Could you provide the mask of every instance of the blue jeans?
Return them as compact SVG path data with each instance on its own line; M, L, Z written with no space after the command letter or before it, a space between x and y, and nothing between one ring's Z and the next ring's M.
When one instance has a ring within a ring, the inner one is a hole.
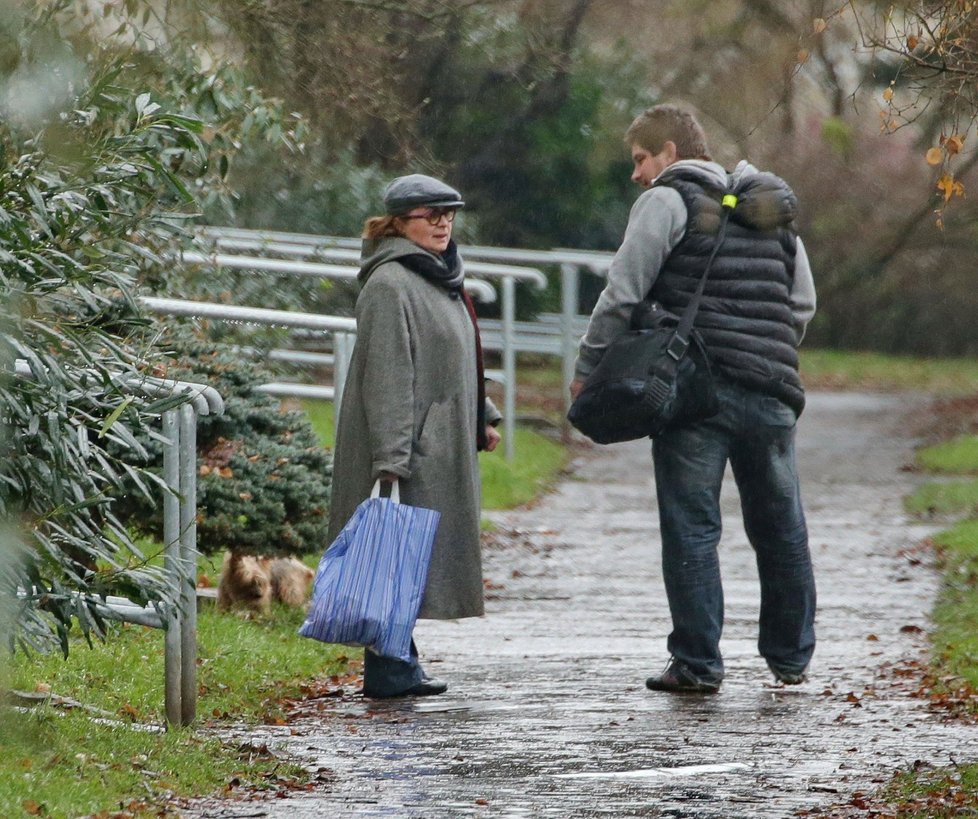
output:
M721 535L720 488L728 459L739 491L746 533L755 552L760 583L759 651L771 667L790 672L804 671L814 651L816 594L795 458L795 412L779 400L722 380L718 381L719 413L709 420L663 434L653 442L653 457L661 528L663 575L674 628L666 643L671 654L683 662L703 681L720 682L725 672L719 646L724 616L724 604L717 549Z

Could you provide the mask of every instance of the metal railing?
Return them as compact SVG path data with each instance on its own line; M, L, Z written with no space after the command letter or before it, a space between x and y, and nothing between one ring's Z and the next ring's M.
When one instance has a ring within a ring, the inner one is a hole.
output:
M321 262L248 256L217 252L184 251L181 258L185 263L221 265L238 268L327 277L355 278L360 257L361 240L335 237L312 237L308 235L232 230L237 235L223 239L220 229L205 228L199 234L213 243L216 250L226 249L271 252L303 259L331 259L342 264L328 264ZM502 336L498 348L501 353L504 390L503 423L503 452L508 461L515 455L515 395L516 391L515 286L517 282L527 283L538 289L546 288L547 279L540 269L523 265L500 264L495 261L479 261L470 258L466 260L466 269L470 273L498 279L502 290L501 309ZM465 279L468 288L487 284L476 279ZM275 385L276 390L286 389L281 385Z
M316 262L269 258L220 253L203 253L195 251L183 251L178 259L186 264L201 265L237 269L350 281L357 278L358 268L352 266L353 259L348 251L340 251L345 262L349 256L349 263L331 264ZM465 285L466 289L474 299L487 303L494 303L497 297L495 289L487 282L477 279L466 279ZM494 265L483 265L480 270L492 269L498 267Z
M260 308L245 307L196 301L151 297L139 297L139 303L155 314L203 318L225 321L308 330L331 334L334 346L333 362L334 382L332 387L320 387L313 389L300 385L281 383L263 385L260 389L272 395L292 395L332 400L336 403L335 422L339 421L339 410L356 334L356 320L352 318Z
M168 490L164 495L163 515L164 569L179 590L179 605L163 616L154 605L140 606L126 598L109 596L95 606L99 615L106 618L164 630L164 695L166 721L172 725L190 725L196 718L197 689L196 672L197 646L197 613L196 582L197 550L196 535L197 417L203 415L221 415L224 410L223 399L213 387L196 383L147 377L121 376L114 383L128 392L155 397L186 396L186 402L162 413L163 449L163 477ZM15 370L19 377L34 377L27 361L17 360Z
M600 276L606 275L614 253L562 248L538 250L472 245L462 245L459 249L469 269L477 262L504 262L516 265L557 265L560 271L561 320L559 353L562 363L562 378L569 385L573 375L580 335L581 318L578 298L581 270ZM209 226L198 229L198 235L219 250L240 250L252 252L273 253L294 258L340 258L339 251L345 251L352 256L357 254L362 243L359 238ZM504 290L502 345L504 360L519 346L508 343L517 329L512 321L506 322L506 295ZM507 408L505 415L512 417L512 408ZM569 407L569 394L565 399Z

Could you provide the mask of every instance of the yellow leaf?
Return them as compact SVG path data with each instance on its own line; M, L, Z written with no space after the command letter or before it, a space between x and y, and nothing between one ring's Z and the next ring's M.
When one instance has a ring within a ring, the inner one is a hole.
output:
M954 155L960 152L963 146L964 138L960 135L954 135L946 139L944 146L949 155Z
M912 52L917 46L919 43L919 38L915 35L912 34L907 36L907 49Z
M797 54L797 63L802 64L806 63L809 59L810 53L807 49L800 49Z
M940 148L932 147L926 152L926 162L930 165L935 166L940 164L943 160L944 153Z
M952 175L945 173L939 179L936 186L942 193L946 204L952 196L963 196L964 192L964 187L962 183L955 180Z
M882 97L885 101L890 102L894 95L893 89L889 87L884 90Z
M814 18L813 25L814 33L819 34L826 30L827 24L824 18Z

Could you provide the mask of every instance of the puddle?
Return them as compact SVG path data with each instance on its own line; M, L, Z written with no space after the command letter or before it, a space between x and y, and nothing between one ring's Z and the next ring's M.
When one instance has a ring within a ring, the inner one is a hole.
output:
M584 772L555 775L556 779L637 779L661 777L678 777L725 773L741 770L749 770L751 766L741 763L728 763L724 764L710 764L682 766L674 768L655 768L624 771Z

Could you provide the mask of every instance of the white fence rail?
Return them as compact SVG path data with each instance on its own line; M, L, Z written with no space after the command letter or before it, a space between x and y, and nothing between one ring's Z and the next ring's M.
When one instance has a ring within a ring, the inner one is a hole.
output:
M560 355L564 383L569 383L573 376L573 367L581 334L582 317L579 313L579 299L580 273L584 271L600 276L605 276L614 254L606 252L571 249L536 250L473 245L461 245L460 250L470 271L478 263L504 263L512 265L554 265L560 268L560 348L555 350L551 331L544 352ZM275 254L295 259L356 259L362 242L358 238L212 226L199 229L198 238L218 250L246 251L253 254ZM513 354L527 343L515 340L520 331L513 318L514 312L512 293L507 294L504 283L501 326L497 349L502 350L504 370L515 391L515 365L509 364ZM515 409L507 403L503 413L511 419Z
M334 278L355 278L360 257L361 240L335 237L311 237L306 235L230 229L235 235L222 238L222 229L204 228L199 235L212 244L215 252L183 251L182 260L186 263L220 266L296 275L312 275ZM484 253L481 260L467 248L463 248L468 273L499 280L502 292L501 307L501 332L498 343L493 348L501 352L504 390L503 425L503 454L509 461L514 457L515 435L516 352L518 348L515 330L515 284L524 283L538 289L546 288L547 280L542 271L529 265L535 263L524 257L521 264L508 264L504 255L491 258ZM492 286L486 282L467 278L466 285L474 297L479 296L484 301L495 301L495 290L491 299L479 288ZM283 258L225 253L223 249L291 257ZM283 384L273 386L277 394L288 394ZM571 339L562 346L568 350L577 342ZM328 388L322 388L317 395L326 396ZM541 254L540 259L552 260Z

